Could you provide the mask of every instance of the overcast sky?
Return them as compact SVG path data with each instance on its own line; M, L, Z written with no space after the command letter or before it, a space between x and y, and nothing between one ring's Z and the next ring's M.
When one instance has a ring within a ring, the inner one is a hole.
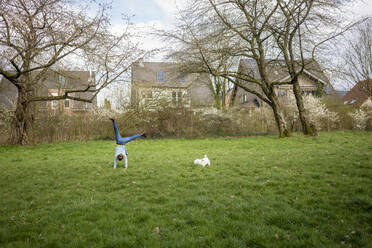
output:
M121 12L122 13L133 16L132 21L136 22L136 23L140 22L144 23L149 22L166 22L173 18L174 14L177 12L177 8L182 7L184 4L185 0L113 0L113 21L120 21Z
M136 32L142 36L140 40L143 44L144 48L149 49L158 48L163 45L160 40L147 34L147 32L153 30L154 27L163 28L171 27L174 21L178 11L178 9L183 8L186 4L187 0L113 0L112 21L114 28L119 30L122 22L121 19L122 14L124 14L131 17L131 21L135 24ZM372 0L355 0L354 3L349 5L349 15L357 18L361 16L372 15ZM153 61L156 60L161 60L162 57L159 55L149 59Z
M183 7L188 0L113 0L113 18L114 22L120 21L121 12L122 13L133 16L132 20L136 23L142 23L161 22L165 23L172 20L177 12L177 9ZM355 4L350 4L350 10L354 10L357 15L372 15L372 0L357 0Z

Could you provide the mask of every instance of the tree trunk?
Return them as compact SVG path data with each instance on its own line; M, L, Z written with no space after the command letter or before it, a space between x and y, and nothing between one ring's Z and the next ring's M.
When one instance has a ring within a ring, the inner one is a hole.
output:
M224 110L226 109L226 82L223 82L222 89L222 94L221 92L222 97L222 101L221 105L222 105L221 109Z
M218 110L222 109L221 108L221 106L220 95L216 94L215 94L214 99L215 97L215 105Z
M309 121L308 120L306 110L304 106L300 87L298 81L297 81L293 83L293 92L295 96L296 100L296 102L299 114L299 118L301 123L302 129L304 135L315 136L317 135L317 131L314 125L310 125Z
M32 96L32 91L27 91L25 87L18 88L18 97L15 114L12 123L11 128L10 143L12 144L25 145L29 143L33 140L33 133L32 127L34 119L33 106L32 102L29 101Z
M284 117L279 105L276 95L274 95L270 97L271 103L271 107L273 111L274 116L277 126L279 133L279 138L290 137L290 132L288 128L287 124Z

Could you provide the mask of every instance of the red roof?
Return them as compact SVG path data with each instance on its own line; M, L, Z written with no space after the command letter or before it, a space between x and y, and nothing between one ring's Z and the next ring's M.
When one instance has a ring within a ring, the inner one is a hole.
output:
M359 105L364 103L370 96L372 92L372 79L367 80L359 82L356 84L354 86L343 98L343 100L344 104L355 104Z

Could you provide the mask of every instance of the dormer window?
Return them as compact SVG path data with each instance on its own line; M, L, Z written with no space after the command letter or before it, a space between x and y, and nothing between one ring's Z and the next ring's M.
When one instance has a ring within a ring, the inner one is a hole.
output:
M160 82L164 82L165 80L165 73L163 72L157 72L157 81Z

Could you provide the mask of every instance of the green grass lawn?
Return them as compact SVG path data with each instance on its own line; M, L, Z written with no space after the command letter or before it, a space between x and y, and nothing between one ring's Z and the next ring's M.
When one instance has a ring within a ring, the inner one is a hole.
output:
M372 247L372 132L338 132L334 133L322 133L316 138L307 138L299 135L286 139L273 137L224 138L187 140L181 139L137 140L128 144L129 169L123 169L123 164L116 170L112 169L115 145L113 141L94 141L83 143L68 143L46 144L29 147L0 146L0 247L234 247ZM211 159L211 166L204 168L193 166L193 159L200 158L205 154Z

